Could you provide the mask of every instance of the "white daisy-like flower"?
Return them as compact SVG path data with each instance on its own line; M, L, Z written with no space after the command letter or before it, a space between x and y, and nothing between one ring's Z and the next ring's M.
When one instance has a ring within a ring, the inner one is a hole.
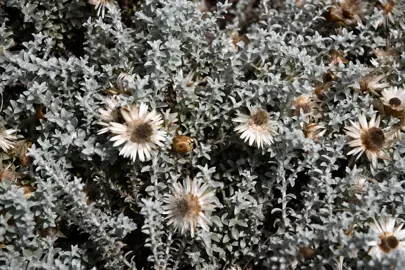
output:
M105 109L99 109L100 116L100 120L97 124L104 126L101 130L98 131L98 134L102 134L107 132L109 131L109 127L111 122L118 122L120 115L119 108L119 104L117 100L113 98L106 98L105 101L106 106Z
M203 184L198 180L192 180L188 177L183 184L177 183L173 184L173 194L165 196L164 202L167 204L163 206L165 216L167 215L169 225L173 224L177 231L178 229L182 235L189 230L193 238L198 225L206 231L209 231L209 227L211 224L209 217L211 214L219 204L219 202L213 190L209 191L209 186L207 184Z
M241 124L237 126L234 130L240 134L240 138L246 142L247 140L250 146L252 146L254 142L259 149L267 145L271 145L273 142L274 136L278 134L275 129L275 122L271 120L268 113L262 109L258 108L253 108L249 107L250 115L242 114L238 112L237 117L232 120L233 121Z
M376 167L377 163L377 158L380 158L388 160L390 159L384 151L384 148L386 144L386 135L383 130L379 128L380 122L380 117L375 115L367 122L366 116L362 114L359 117L359 123L350 121L353 126L345 127L346 133L351 139L348 143L350 147L354 148L347 155L357 155L356 161L364 152L367 157L372 163L373 167Z
M157 146L163 146L163 142L166 137L166 133L162 130L160 128L163 123L162 117L154 110L148 113L148 106L142 102L140 105L136 105L121 109L121 114L126 123L127 124L122 124L114 122L110 122L109 129L114 135L110 140L115 142L113 146L118 146L124 144L119 154L125 157L130 157L134 162L138 156L141 161L149 160Z
M100 16L100 14L103 19L105 15L105 10L113 4L113 0L88 0L89 4L94 5L96 10L97 10L97 16Z
M385 89L381 94L382 94L381 100L385 106L387 106L394 110L399 111L401 111L405 109L405 91L404 89L400 89L396 87L390 87L389 89Z
M369 75L362 77L359 82L360 87L359 91L362 92L369 92L375 94L373 95L378 95L378 91L379 91L385 88L389 87L389 83L384 83L380 81L387 77L386 76L385 74L379 75L378 76L374 74L369 74Z
M15 144L16 139L17 141L17 136L14 134L18 131L14 129L6 129L3 124L0 123L0 148L5 152L6 152L11 149L14 148Z
M395 250L399 250L401 253L405 253L405 231L402 224L396 227L395 226L395 218L389 217L384 217L379 220L374 219L374 222L369 224L371 229L378 235L378 239L369 243L371 247L368 252L370 256L375 257L380 260L384 255L389 253Z

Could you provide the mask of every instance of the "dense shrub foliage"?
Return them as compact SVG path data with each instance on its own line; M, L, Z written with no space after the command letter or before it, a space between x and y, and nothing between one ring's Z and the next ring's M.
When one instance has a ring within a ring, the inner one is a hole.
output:
M0 82L1 104L0 142L0 269L402 269L405 262L405 213L405 142L402 134L405 128L405 0L277 0L204 1L200 3L183 0L48 0L0 0Z

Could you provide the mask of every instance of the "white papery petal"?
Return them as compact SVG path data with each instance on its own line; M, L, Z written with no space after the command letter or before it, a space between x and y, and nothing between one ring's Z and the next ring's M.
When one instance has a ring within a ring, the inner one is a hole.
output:
M116 147L126 143L121 150L119 154L125 157L130 157L132 161L136 161L138 156L140 161L146 161L151 159L152 155L152 150L160 146L164 146L163 142L166 140L166 133L161 128L162 121L160 120L161 116L154 112L147 113L148 106L143 103L137 105L129 106L121 110L121 114L126 122L126 124L111 122L108 127L111 133L116 135L109 139L116 142L112 145ZM131 138L134 127L141 124L147 123L152 128L152 134L144 141L135 141ZM153 119L158 120L158 121L151 120Z
M206 192L208 188L208 184L202 184L200 181L187 178L182 185L178 183L173 183L173 191L172 195L167 195L164 199L165 204L162 209L168 210L164 212L168 220L169 218L168 225L173 224L174 228L184 234L189 230L192 237L195 235L195 227L196 225L208 231L211 224L210 220L208 218L212 211L214 211L218 204L215 204L218 200L215 196L215 191ZM189 201L191 205L197 203L199 207L190 210L183 216L184 210L183 208L180 212L179 205L180 203L184 203L184 200Z

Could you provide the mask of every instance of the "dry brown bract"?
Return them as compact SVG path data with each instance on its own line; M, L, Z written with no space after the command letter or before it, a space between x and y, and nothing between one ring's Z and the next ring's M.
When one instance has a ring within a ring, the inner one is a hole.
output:
M309 138L316 142L324 135L326 131L325 127L320 124L311 123L309 124L305 124L303 127L303 132L305 137L308 138Z
M331 61L334 65L339 65L340 62L344 64L347 64L349 61L345 58L342 56L344 55L343 51L339 50L335 50L330 53Z
M366 10L366 2L361 0L341 0L331 8L329 10L329 20L338 23L339 25L352 26L356 25L356 24L361 22L363 16Z
M378 95L378 91L379 91L389 86L389 84L387 83L381 83L381 79L382 81L387 76L383 74L381 75L369 74L365 76L361 78L360 78L359 82L360 88L356 89L356 90L361 92L364 93L371 93L375 95Z
M319 108L311 95L307 94L302 94L304 95L301 95L293 101L292 115L296 116L300 116L301 112L302 110L302 112L310 117L315 118L319 118Z
M301 247L299 250L299 254L305 259L311 259L316 253L317 252L313 249L309 247Z

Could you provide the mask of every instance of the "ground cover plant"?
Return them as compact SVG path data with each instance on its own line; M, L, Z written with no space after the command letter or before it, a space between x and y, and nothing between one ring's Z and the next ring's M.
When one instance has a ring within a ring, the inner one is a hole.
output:
M144 0L0 0L0 269L331 269L403 269L405 248L405 173L405 1L401 0L240 0L228 1Z

